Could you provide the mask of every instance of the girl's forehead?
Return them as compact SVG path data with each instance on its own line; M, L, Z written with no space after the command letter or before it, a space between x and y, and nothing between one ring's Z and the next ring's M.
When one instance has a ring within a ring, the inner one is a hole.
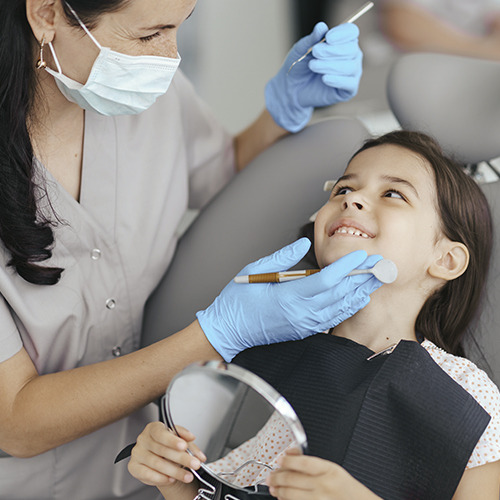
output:
M432 168L428 161L415 152L400 146L386 144L369 148L359 153L351 160L346 169L345 174L355 174L361 176L375 175L395 176L395 175L408 177L417 182L426 184L435 185L435 176Z

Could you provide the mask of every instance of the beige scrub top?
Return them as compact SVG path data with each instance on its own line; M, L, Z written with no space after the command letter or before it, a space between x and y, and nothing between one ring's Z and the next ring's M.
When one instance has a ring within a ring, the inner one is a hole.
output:
M61 281L55 286L33 285L23 280L7 264L10 255L0 247L0 362L12 357L24 345L40 375L100 362L138 349L144 304L168 267L176 246L176 228L187 208L201 208L225 185L235 172L232 139L218 124L182 73L178 71L168 92L148 110L136 116L106 117L86 111L81 197L78 204L41 165L38 173L46 180L48 197L61 222L55 229L55 245L52 257L46 264L65 268ZM158 498L158 489L144 486L129 475L126 461L114 465L114 458L121 449L135 440L147 423L158 418L157 406L150 405L135 414L92 434L33 458L0 457L0 499L15 500L141 499ZM44 210L49 210L47 200L43 199Z

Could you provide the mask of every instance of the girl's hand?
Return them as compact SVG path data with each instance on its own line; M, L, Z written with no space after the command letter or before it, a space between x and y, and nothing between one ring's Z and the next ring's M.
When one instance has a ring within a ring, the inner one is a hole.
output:
M270 488L270 494L281 500L374 500L380 498L354 478L342 467L332 462L315 457L299 455L297 450L291 450L278 460L279 468L268 476L266 483Z
M193 474L185 469L188 468L196 470L200 468L200 461L205 461L206 457L193 442L195 438L193 434L181 427L177 427L178 437L161 422L154 422L147 425L143 432L138 437L136 446L132 450L131 458L128 465L128 469L131 475L148 485L160 487L173 485L176 480L185 483L190 483L194 479ZM187 453L188 446L194 455Z

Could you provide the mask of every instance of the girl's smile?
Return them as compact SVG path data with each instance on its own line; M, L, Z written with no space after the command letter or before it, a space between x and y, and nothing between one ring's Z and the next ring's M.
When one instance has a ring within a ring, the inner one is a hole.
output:
M354 220L346 218L344 218L334 222L329 229L328 233L330 237L335 236L343 237L356 236L366 238L373 238L374 234L368 229L364 226Z

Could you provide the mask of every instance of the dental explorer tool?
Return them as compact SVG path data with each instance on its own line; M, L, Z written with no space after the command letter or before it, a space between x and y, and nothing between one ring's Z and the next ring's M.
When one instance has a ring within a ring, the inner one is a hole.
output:
M244 276L238 276L234 278L234 283L281 283L301 279L321 271L317 269L311 270L287 271L283 272L259 274ZM373 274L380 282L387 284L394 282L397 278L398 272L396 265L390 259L382 259L375 264L371 269L356 269L350 272L348 276L363 274Z
M369 11L374 5L373 1L365 3L360 9L341 23L340 24L350 23L354 22L365 13ZM316 44L314 46L310 47L308 51L291 65L286 75L288 75L292 69L295 65L303 60L311 53L313 49ZM326 37L316 43L322 43L326 41Z

